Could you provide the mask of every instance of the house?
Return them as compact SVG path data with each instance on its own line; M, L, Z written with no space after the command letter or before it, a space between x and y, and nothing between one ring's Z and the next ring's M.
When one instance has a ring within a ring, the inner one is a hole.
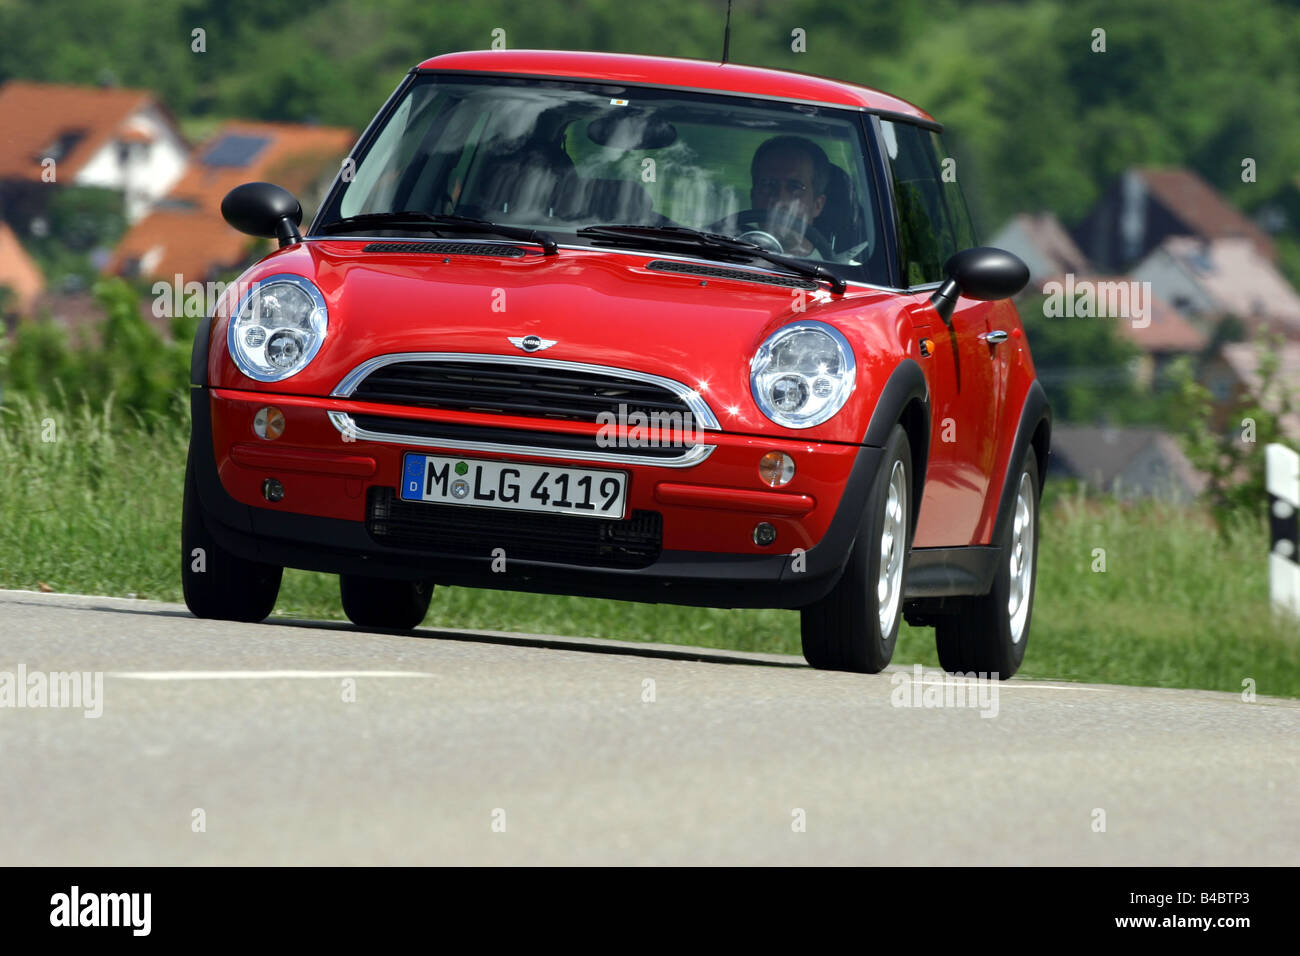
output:
M1129 272L1132 279L1151 283L1151 292L1205 327L1222 316L1232 315L1242 322L1250 336L1269 329L1286 337L1300 339L1300 296L1268 258L1262 255L1253 241L1243 238L1225 238L1207 242L1188 236L1168 237Z
M132 226L118 244L103 271L110 274L168 280L180 275L183 282L204 282L222 273L240 269L262 243L232 229L220 215L220 201L230 189L249 181L272 181L297 195L308 218L341 167L340 163L353 146L354 134L348 129L290 124L235 121L226 124L198 150L188 171L151 213Z
M1211 340L1208 328L1191 320L1168 302L1130 277L1100 275L1092 272L1048 274L1036 285L1026 286L1032 295L1044 294L1043 315L1047 318L1074 315L1085 321L1106 322L1114 328L1116 337L1132 345L1136 356L1133 379L1139 385L1150 389L1172 361L1183 356L1198 356L1206 350ZM1044 369L1040 370L1047 376L1061 371Z
M1115 325L1118 336L1137 348L1138 356L1134 375L1135 383L1149 389L1174 360L1182 356L1200 356L1208 347L1211 336L1207 330L1192 322L1177 309L1156 294L1153 290L1146 302L1147 312L1145 323L1120 320ZM1120 278L1100 281L1125 281Z
M1216 426L1220 428L1240 428L1240 421L1229 421L1228 413L1236 410L1240 403L1258 394L1261 385L1259 367L1262 346L1256 343L1226 343L1214 357L1207 362L1201 373L1200 379L1210 391L1216 403ZM1300 342L1285 342L1277 351L1278 365L1272 388L1262 398L1262 406L1277 413L1281 406L1282 391L1289 393L1292 405L1296 410L1284 415L1279 424L1283 434L1293 442L1300 442Z
M27 234L45 210L51 183L105 188L121 193L128 222L137 220L178 181L188 163L188 147L169 113L150 92L143 90L40 83L12 80L0 87L0 214L22 234Z
M1178 502L1191 502L1204 490L1205 479L1190 463L1175 437L1159 429L1138 427L1082 426L1059 424L1053 427L1049 474L1079 481L1096 490L1112 494L1121 499L1152 497Z
M1271 263L1277 257L1272 239L1193 171L1180 168L1133 168L1125 172L1107 191L1072 233L1079 248L1102 270L1123 271L1172 236L1190 236L1208 242L1224 239L1248 240L1260 257Z
M0 318L7 325L12 318L31 315L37 300L45 288L45 279L39 266L24 249L13 230L5 223L0 220L0 286L8 290L8 296L0 300Z
M1030 282L1026 290L1037 290L1047 281L1067 273L1079 274L1093 272L1093 266L1079 248L1056 216L1048 211L1034 214L1020 214L1015 216L987 241L987 245L1013 252L1026 263L1030 271Z

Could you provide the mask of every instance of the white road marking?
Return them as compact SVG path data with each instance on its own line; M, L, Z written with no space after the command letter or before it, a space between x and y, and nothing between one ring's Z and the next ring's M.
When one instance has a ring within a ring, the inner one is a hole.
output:
M328 671L306 670L267 670L263 671L168 671L146 672L105 672L107 677L123 679L165 681L287 679L332 679L366 677L393 678L433 678L435 674L427 672L395 671Z
M1108 688L1073 685L1037 684L1014 681L997 681L987 683L1000 689L1017 688L1090 691L1095 692L1109 692ZM980 686L980 682L960 679L954 679L948 681L938 680L909 682L925 686Z

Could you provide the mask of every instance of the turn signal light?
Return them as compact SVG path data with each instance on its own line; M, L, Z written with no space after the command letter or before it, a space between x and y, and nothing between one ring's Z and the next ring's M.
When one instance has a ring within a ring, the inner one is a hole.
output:
M253 423L253 428L256 435L262 439L271 440L278 438L283 434L285 427L285 420L282 411L274 406L265 406L256 412Z
M760 477L764 483L772 487L780 487L786 485L793 479L795 472L795 463L791 457L781 452L772 451L763 455L759 464L759 471Z

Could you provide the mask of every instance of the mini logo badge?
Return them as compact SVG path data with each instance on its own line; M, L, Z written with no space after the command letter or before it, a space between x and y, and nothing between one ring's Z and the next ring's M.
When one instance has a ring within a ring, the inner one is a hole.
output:
M557 340L550 340L544 339L534 334L530 334L522 337L508 337L508 340L516 347L526 352L535 352L549 348L558 343Z

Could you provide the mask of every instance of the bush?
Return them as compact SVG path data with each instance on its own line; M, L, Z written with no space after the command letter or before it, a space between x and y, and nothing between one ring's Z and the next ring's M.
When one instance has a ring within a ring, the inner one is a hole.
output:
M1280 423L1295 407L1289 385L1278 380L1280 338L1267 338L1256 343L1258 354L1258 383L1254 392L1248 391L1227 410L1226 429L1216 429L1216 404L1210 391L1194 378L1191 360L1181 359L1173 369L1181 415L1180 440L1192 465L1208 477L1204 496L1222 534L1234 523L1252 519L1259 524L1266 499L1265 445L1283 440Z
M53 402L69 410L84 405L96 410L106 407L112 400L126 412L146 416L182 416L188 387L190 350L198 319L184 314L171 319L170 338L162 336L142 318L142 295L126 281L114 278L96 282L94 296L105 312L98 344L83 342L73 345L62 326L49 320L22 322L0 353L0 399L7 402L18 396Z

